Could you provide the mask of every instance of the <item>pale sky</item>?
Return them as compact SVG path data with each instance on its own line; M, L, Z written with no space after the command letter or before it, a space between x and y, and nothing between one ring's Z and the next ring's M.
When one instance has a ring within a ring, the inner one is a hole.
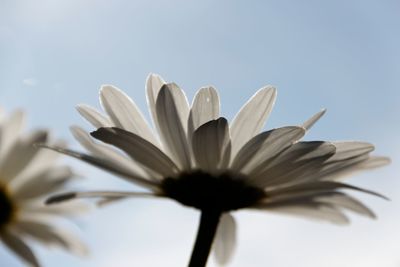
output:
M9 111L21 107L28 112L29 128L49 127L55 136L67 140L72 148L81 149L68 131L69 125L77 124L92 129L78 115L74 107L81 102L98 106L98 90L102 84L113 84L127 92L147 116L144 88L145 79L149 72L160 73L166 80L178 83L191 99L199 87L212 84L220 91L222 114L230 119L255 91L264 85L271 84L278 88L278 99L266 128L298 124L323 107L329 111L307 136L306 140L362 140L376 144L376 154L390 156L393 162L390 166L354 177L347 182L380 192L391 198L390 202L363 195L357 195L379 215L376 221L351 215L352 225L344 227L257 212L242 211L235 214L239 227L239 246L230 266L307 267L377 267L400 267L400 196L400 122L400 49L400 1L377 1L284 1L214 1L154 0L150 1L62 0L0 0L0 106ZM186 266L197 227L198 213L170 201L140 199L127 201L93 212L77 221L82 238L90 245L92 253L88 259L81 259L60 251L34 247L43 266L109 267L154 266L172 267ZM64 159L88 179L74 187L90 189L136 189L132 185L121 182L112 175L71 159ZM23 267L21 263L0 246L0 266ZM216 267L212 259L207 266Z

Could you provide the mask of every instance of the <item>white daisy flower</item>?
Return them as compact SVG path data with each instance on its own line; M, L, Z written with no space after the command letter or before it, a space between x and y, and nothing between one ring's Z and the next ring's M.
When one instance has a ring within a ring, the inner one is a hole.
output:
M26 135L21 135L24 119L24 112L16 111L8 117L0 116L0 241L29 266L39 267L39 263L25 239L32 239L47 246L57 246L76 253L86 254L86 247L73 235L64 229L57 227L53 222L65 216L73 215L77 212L82 212L83 205L65 205L46 207L44 203L48 194L58 192L74 175L69 167L56 164L59 155L51 151L41 150L35 147L34 143L46 143L48 139L48 133L42 130L34 131ZM62 146L60 142L54 145Z
M165 197L201 211L200 227L189 267L205 266L213 240L216 259L221 265L228 262L235 248L236 224L230 212L245 208L287 214L328 221L339 225L350 222L342 210L349 210L374 219L374 212L340 189L349 189L379 195L373 192L342 183L338 178L350 172L374 168L388 163L388 158L369 156L375 146L362 142L348 142L300 141L307 131L326 111L321 111L300 126L289 126L261 132L275 102L276 89L270 86L260 89L242 108L230 124L219 113L220 106L218 93L212 86L199 89L190 107L184 92L175 83L165 83L160 76L152 74L147 79L147 99L157 135L146 121L134 102L121 90L110 85L102 86L100 93L100 100L106 115L87 105L80 105L76 108L82 116L98 129L90 134L78 127L72 127L73 136L91 153L86 154L54 147L58 151L72 156L109 171L145 188L147 192L76 192L59 195L48 200L49 204L74 198L99 197L104 202L127 197L148 196Z

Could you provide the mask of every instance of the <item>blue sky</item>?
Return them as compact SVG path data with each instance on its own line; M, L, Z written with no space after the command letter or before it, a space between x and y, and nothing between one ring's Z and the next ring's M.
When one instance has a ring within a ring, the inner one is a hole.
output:
M8 111L23 107L29 114L29 127L50 127L55 136L67 139L72 147L79 148L69 134L68 126L78 124L90 128L78 115L74 108L79 102L98 106L98 90L102 84L113 84L125 90L142 110L146 110L144 87L145 77L151 72L160 73L166 80L178 83L191 98L199 87L211 84L217 87L221 94L222 113L231 118L244 102L260 87L270 83L278 88L278 100L266 128L300 123L324 106L328 112L306 139L339 140L364 140L376 144L378 154L391 156L392 166L354 177L351 182L383 193L392 198L391 203L360 195L379 215L378 222L352 216L353 222L350 227L339 227L266 214L243 212L236 214L239 221L239 247L231 266L296 266L300 267L333 266L400 266L398 252L400 233L397 229L400 222L400 183L398 177L400 170L399 116L400 112L400 34L400 3L396 1L251 1L213 1L155 0L151 1L61 0L0 0L0 105ZM65 253L35 248L44 266L120 267L135 266L185 266L197 226L197 213L170 202L151 200L131 200L95 212L78 221L83 237L93 249L89 259L77 259ZM135 188L116 179L110 175L71 159L64 159L89 178L81 186L88 188ZM22 266L0 247L1 266Z

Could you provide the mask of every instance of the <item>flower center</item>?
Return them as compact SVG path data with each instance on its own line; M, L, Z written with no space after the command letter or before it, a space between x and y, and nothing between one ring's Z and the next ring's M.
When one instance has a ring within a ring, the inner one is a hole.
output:
M4 187L0 185L0 228L9 223L12 219L15 209L15 208L7 193L5 188Z
M184 205L194 207L203 211L215 211L222 212L244 208L254 204L266 196L263 190L246 184L244 177L237 175L232 175L229 173L223 173L217 176L201 171L195 171L190 173L182 173L178 178L167 178L163 180L162 188L167 196L179 202Z

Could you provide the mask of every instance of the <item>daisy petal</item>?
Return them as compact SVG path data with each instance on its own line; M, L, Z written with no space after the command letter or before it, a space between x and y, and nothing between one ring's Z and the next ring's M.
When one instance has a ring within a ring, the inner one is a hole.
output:
M376 216L371 209L370 209L362 203L356 199L350 196L343 193L337 192L336 192L330 196L324 196L316 197L315 200L316 201L323 203L327 203L332 204L336 206L342 207L357 213L364 216L374 219L376 218Z
M26 182L16 187L9 188L13 190L13 197L21 201L39 197L43 196L49 193L57 190L63 186L69 181L74 174L70 168L66 166L62 167L57 166L43 171L34 176Z
M231 151L232 145L230 141L225 148L225 150L222 156L222 157L219 168L222 170L228 169L230 163L231 155Z
M19 231L40 241L45 244L50 246L55 245L63 248L71 252L75 253L79 255L87 255L88 251L87 247L76 237L71 233L64 230L58 229L50 226L44 222L41 222L29 220L30 221L24 221L18 222L17 227Z
M77 110L80 114L83 117L96 128L105 127L110 127L114 126L112 122L111 122L109 118L102 114L94 108L90 106L81 104L76 107Z
M143 192L135 192L109 191L91 191L87 192L71 192L59 194L51 197L46 200L46 204L53 204L63 202L74 199L81 198L96 198L113 199L117 198L136 197L153 197L158 196L153 193Z
M53 147L42 145L39 146L50 149L69 156L76 158L105 170L113 173L126 179L131 182L135 183L148 189L157 191L159 187L159 184L153 181L148 180L133 173L120 166L116 166L113 162L110 162L102 158L98 158L90 155L58 147Z
M154 144L158 143L143 116L132 99L128 96L121 90L115 87L108 85L101 87L100 98L102 105L109 116L116 126L139 135L150 142Z
M215 88L211 87L204 87L199 90L196 95L193 101L192 107L190 111L189 119L188 124L188 135L190 141L191 137L194 131L203 124L207 122L212 120L216 120L219 116L219 112L220 106L218 93Z
M221 119L211 121L206 123L201 126L195 131L193 135L192 146L194 156L196 160L197 165L202 169L214 173L219 167L221 161L226 149L230 142L228 122L225 118L219 118Z
M147 101L150 110L154 125L156 126L159 132L157 118L156 106L156 102L159 92L162 87L166 82L159 75L155 74L151 74L147 77L146 84Z
M370 156L369 159L361 163L360 163L358 167L364 169L371 169L381 167L390 164L391 162L390 158L386 157L378 156Z
M77 126L71 126L70 129L75 139L84 147L90 152L94 155L98 155L113 164L129 171L133 173L137 176L142 176L147 178L147 175L143 168L134 162L130 159L121 154L114 149L107 145L100 143L95 142L93 138L83 129Z
M334 145L328 142L316 141L311 142L299 142L293 145L275 158L265 166L264 170L260 172L256 175L252 176L250 182L255 185L262 188L273 186L280 186L290 182L294 183L294 182L298 183L302 181L302 178L315 173L322 166L325 161L334 155L336 148Z
M21 203L23 206L24 210L19 213L19 218L22 220L34 220L40 218L49 219L53 219L57 216L61 216L66 218L66 216L70 217L74 217L79 216L86 214L92 210L92 206L88 203L80 201L60 203L57 205L53 205L49 206L45 204L45 202L42 197L39 201L32 202L26 201Z
M215 258L218 264L223 265L227 264L231 259L236 247L236 223L234 217L229 213L224 213L221 217L220 221L215 238L214 245L214 252Z
M94 138L117 147L127 153L131 158L150 169L160 174L164 177L169 177L173 176L177 173L178 169L174 162L157 147L156 146L137 135L119 128L101 128L91 133Z
M253 175L261 171L265 166L267 162L283 151L304 136L305 132L304 128L295 126L289 126L275 129L267 132L262 133L254 137L244 145L242 149L238 153L232 164L232 169Z
M321 169L320 173L315 178L328 181L328 180L333 181L341 181L348 177L348 175L363 171L380 167L384 166L390 163L390 159L386 157L369 156L365 155L346 160L330 163L328 162L325 168Z
M161 137L165 146L171 157L175 162L179 163L179 167L183 170L187 170L190 169L191 161L187 137L186 136L186 131L189 109L186 97L181 89L175 84L166 84L161 89L157 98L156 104L157 118Z
M38 143L46 143L48 135L46 131L36 131L31 134L26 138L17 141L6 157L1 163L0 170L0 177L2 178L2 182L6 184L12 180L27 167L38 153L39 149L33 146L33 144Z
M17 140L19 136L19 134L23 126L25 119L25 114L20 110L19 110L10 115L9 119L4 120L0 126L0 161L4 160L11 147L12 147Z
M336 152L334 156L329 160L330 162L339 161L345 159L347 159L360 156L371 152L374 150L374 146L372 144L364 142L352 141L344 141L342 142L332 142L336 147Z
M296 203L280 205L273 206L264 208L270 212L273 212L281 214L293 215L297 217L303 217L307 219L320 220L329 222L334 224L341 225L348 225L350 221L340 210L336 208L332 205L324 203L318 203L308 201L304 203Z
M324 164L315 169L314 173L309 175L307 179L310 181L325 180L323 181L337 180L343 178L350 173L359 170L363 170L363 168L357 166L362 166L363 163L367 161L371 157L367 154L364 154L357 157L347 158L349 159L343 159L339 161L331 161L331 158L324 162Z
M341 189L348 189L357 191L376 196L386 200L388 200L388 198L378 193L368 190L364 189L354 186L342 183L329 181L319 181L317 182L311 182L275 189L270 190L266 190L266 194L270 197L281 196L289 194L304 193L308 192L312 193L323 192L331 191Z
M49 170L55 166L57 160L60 158L61 154L58 153L51 150L40 149L35 155L35 156L31 161L29 165L24 168L18 176L11 180L9 184L10 188L17 188L22 185L28 181L32 179L32 177L36 176L40 173L44 172L47 170ZM62 147L66 147L65 142L59 140L55 142L50 142L48 141L46 145L53 146ZM38 143L33 145L36 147Z
M10 231L2 231L1 233L0 231L0 236L5 244L17 255L27 263L34 267L40 267L40 265L32 251L28 245L21 239L15 234Z
M302 127L306 129L307 130L309 130L322 116L326 113L326 109L323 109L314 115L309 119L305 122L303 123Z
M270 86L266 86L258 91L241 109L233 120L231 125L232 145L232 156L235 156L237 152L245 143L260 132L272 110L276 97L276 89Z

